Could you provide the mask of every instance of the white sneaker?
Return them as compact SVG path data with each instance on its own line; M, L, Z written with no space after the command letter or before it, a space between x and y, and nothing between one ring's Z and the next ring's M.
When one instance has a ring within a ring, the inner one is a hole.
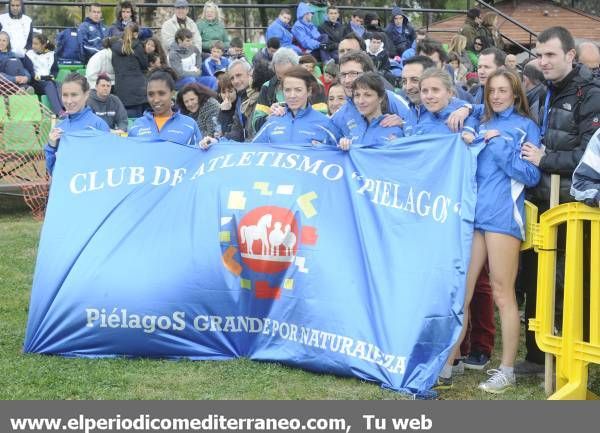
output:
M464 368L464 363L463 359L459 358L460 359L455 360L452 367L452 375L460 375L464 374L465 366Z
M509 388L515 385L516 381L514 374L507 376L503 371L496 369L490 369L492 370L487 370L487 374L491 376L486 381L479 384L478 388L482 390L490 393L499 394L503 393Z

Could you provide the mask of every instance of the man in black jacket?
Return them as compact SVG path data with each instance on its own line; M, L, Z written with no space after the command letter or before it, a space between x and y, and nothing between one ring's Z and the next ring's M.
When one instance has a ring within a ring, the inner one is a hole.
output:
M574 40L568 30L562 27L552 27L545 30L538 36L537 51L541 70L548 83L548 90L539 100L540 108L539 121L541 128L543 147L539 148L526 143L522 148L523 159L528 160L540 168L542 175L540 184L528 191L527 198L539 207L540 213L549 208L550 183L551 174L560 174L560 202L574 201L569 194L573 172L581 159L591 137L600 126L600 83L594 79L589 69L583 65L573 63L576 56ZM526 332L527 355L524 362L515 365L515 374L521 375L541 373L543 369L544 356L535 343L533 332ZM527 294L525 315L527 320L534 316L536 295L537 257L525 255L522 262L523 271L531 278L524 277ZM558 255L557 277L557 290L561 290L562 280L561 275L564 253ZM559 229L558 248L560 252L564 243L564 234ZM589 274L589 261L586 266L584 257L584 276L587 268ZM557 294L557 302L562 297ZM589 312L589 306L583 310ZM584 312L584 325L586 321Z
M326 37L321 38L324 42L322 44L321 55L324 65L329 59L333 58L337 64L338 58L337 52L339 44L343 38L345 29L343 24L341 22L339 9L335 6L329 6L327 9L327 17L324 21L318 28L319 32Z

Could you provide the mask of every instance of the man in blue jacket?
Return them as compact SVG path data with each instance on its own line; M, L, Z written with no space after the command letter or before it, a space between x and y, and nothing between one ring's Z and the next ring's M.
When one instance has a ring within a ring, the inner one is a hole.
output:
M313 13L309 4L300 2L297 11L297 19L292 28L292 34L299 44L303 54L310 54L320 59L319 50L321 46L321 35L318 29L312 22ZM327 49L326 44L322 48Z
M282 9L278 17L271 23L267 29L265 37L268 40L272 38L276 38L280 40L280 46L293 49L297 54L301 54L302 52L299 47L292 43L293 39L290 23L292 16L289 9Z
M84 63L85 63L95 54L102 49L102 41L107 34L107 29L102 22L102 12L100 4L96 3L92 3L88 9L88 15L78 29L78 39L80 51L80 56Z

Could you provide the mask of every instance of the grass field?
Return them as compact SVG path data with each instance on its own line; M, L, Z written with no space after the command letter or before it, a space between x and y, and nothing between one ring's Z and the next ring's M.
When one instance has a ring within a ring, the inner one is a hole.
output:
M41 223L34 220L29 214L22 212L8 212L0 206L0 330L0 399L361 399L370 400L407 398L402 395L382 389L377 385L355 379L316 374L272 363L259 363L245 359L217 362L168 361L145 359L107 359L103 360L69 359L51 356L25 355L21 352L24 338L31 284ZM476 389L477 383L485 377L485 372L468 372L455 378L454 389L440 393L440 399L503 399L524 400L545 399L540 379L535 378L520 380L515 388L500 396L488 395ZM600 391L600 371L595 368L590 388L597 393Z

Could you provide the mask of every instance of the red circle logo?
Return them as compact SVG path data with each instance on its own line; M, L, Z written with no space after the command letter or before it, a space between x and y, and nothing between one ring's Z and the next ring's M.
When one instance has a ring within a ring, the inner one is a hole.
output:
M263 206L254 209L243 216L238 226L238 239L242 261L253 271L263 273L276 273L286 270L294 261L297 252L300 239L298 233L298 224L291 210L273 206Z

